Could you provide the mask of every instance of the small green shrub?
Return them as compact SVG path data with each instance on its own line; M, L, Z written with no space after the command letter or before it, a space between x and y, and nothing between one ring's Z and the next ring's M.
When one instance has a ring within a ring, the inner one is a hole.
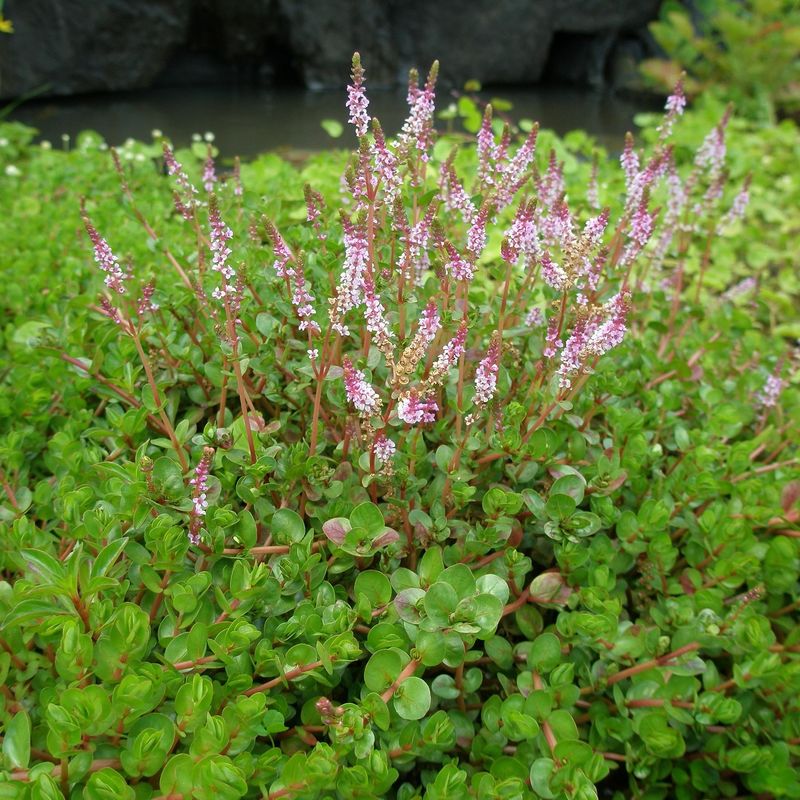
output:
M670 0L662 5L660 21L651 23L650 30L669 58L647 60L642 64L643 73L666 90L671 89L682 70L688 72L687 89L692 96L713 92L735 103L738 113L762 122L774 122L778 112L800 112L800 7L795 0L707 0L693 4L700 19L696 28L684 4Z
M7 319L0 345L9 356L0 394L0 569L0 796L10 798L426 798L521 798L797 796L800 670L797 601L800 535L796 355L771 329L770 305L751 287L716 293L725 237L742 233L743 187L726 188L726 115L688 158L669 138L682 108L676 93L646 153L627 142L619 168L590 158L592 143L579 133L563 142L534 128L521 144L485 115L476 140L433 137L434 69L423 88L411 81L409 122L391 143L369 115L357 58L348 99L360 149L315 157L298 170L272 155L220 176L212 154L130 142L105 169L102 143L86 134L69 155L28 146L29 131L7 128L13 166L2 202L26 226L6 230Z

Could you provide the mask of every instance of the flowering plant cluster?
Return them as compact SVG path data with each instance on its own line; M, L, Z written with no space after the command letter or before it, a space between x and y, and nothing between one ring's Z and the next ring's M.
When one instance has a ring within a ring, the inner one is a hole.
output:
M770 332L766 307L740 286L715 293L717 242L741 229L751 184L728 185L727 111L689 154L676 144L685 103L679 83L643 149L629 136L618 160L594 159L533 125L522 135L486 107L477 136L436 137L436 64L423 81L411 74L406 124L391 138L369 111L366 70L355 55L346 106L358 145L353 153L313 157L299 170L273 155L226 170L209 142L182 152L161 141L112 154L113 167L85 195L63 262L80 264L50 317L16 319L6 347L14 360L3 387L27 375L31 393L2 395L0 527L0 793L3 797L165 800L260 798L520 798L797 796L800 535L797 352ZM18 402L28 423L5 424Z

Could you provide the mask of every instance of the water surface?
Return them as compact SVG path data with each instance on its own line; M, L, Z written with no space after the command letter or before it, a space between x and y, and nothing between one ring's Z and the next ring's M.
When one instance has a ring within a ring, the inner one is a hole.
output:
M349 130L337 143L319 126L322 119L335 119L346 124L345 92L317 92L300 89L277 90L252 87L195 87L151 89L139 91L31 101L15 110L10 117L39 129L40 137L59 145L62 133L74 137L85 128L99 132L109 144L118 145L130 137L148 140L153 129L160 130L178 146L186 145L194 134L212 131L223 156L251 156L266 150L281 149L315 150L337 145L350 146L354 140ZM625 132L634 129L633 117L643 104L607 93L571 87L561 88L547 86L526 89L500 88L491 93L513 102L512 118L529 118L562 134L579 127L596 136L601 143L612 149L619 149ZM385 130L391 134L401 127L407 108L403 91L374 91L370 93L370 112L379 117ZM436 99L440 110L453 100L445 91Z

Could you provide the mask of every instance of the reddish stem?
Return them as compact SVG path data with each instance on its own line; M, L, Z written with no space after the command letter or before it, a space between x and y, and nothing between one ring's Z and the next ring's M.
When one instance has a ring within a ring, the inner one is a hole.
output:
M401 672L389 688L382 693L381 698L386 704L391 699L405 680L413 675L416 670L420 665L419 661L412 659Z

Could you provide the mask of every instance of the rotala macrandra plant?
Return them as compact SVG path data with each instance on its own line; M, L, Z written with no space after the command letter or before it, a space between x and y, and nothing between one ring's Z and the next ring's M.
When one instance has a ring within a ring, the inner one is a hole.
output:
M3 726L2 797L166 800L376 798L440 800L623 797L798 796L797 626L798 526L796 353L762 334L758 310L741 306L742 287L717 298L705 286L717 243L746 211L749 187L726 187L726 114L691 157L670 142L685 105L679 84L647 152L627 138L618 165L570 159L552 134L532 127L524 138L486 109L476 140L435 135L436 68L408 85L409 118L393 139L370 114L363 66L355 55L347 102L356 152L309 159L301 174L275 156L225 169L210 146L192 160L166 144L151 177L170 202L140 205L141 176L114 153L124 201L119 207L87 191L81 216L105 283L98 300L77 297L64 313L61 338L39 331L32 347L70 367L81 394L47 398L56 435L25 467L6 445L0 595L0 719ZM142 247L130 245L130 222L140 226Z

